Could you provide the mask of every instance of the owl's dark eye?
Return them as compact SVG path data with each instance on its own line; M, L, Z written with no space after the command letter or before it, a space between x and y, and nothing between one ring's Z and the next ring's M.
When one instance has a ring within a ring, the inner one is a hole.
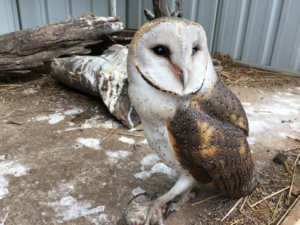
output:
M198 47L194 47L192 51L193 53L193 54L197 52L198 51Z
M167 49L165 47L161 46L158 46L153 48L154 53L158 55L163 56L167 55Z

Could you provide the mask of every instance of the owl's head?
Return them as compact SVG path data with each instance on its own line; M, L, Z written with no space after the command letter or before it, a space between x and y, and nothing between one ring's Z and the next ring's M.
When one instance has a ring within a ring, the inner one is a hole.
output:
M197 92L201 87L205 79L205 76L210 58L207 46L207 38L204 30L199 24L185 19L184 18L160 18L147 23L140 28L133 38L131 45L132 62L140 75L147 83L160 90L182 96Z

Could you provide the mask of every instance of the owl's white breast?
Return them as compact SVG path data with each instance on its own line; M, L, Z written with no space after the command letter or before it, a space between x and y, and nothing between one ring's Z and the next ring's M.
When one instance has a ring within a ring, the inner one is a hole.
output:
M177 108L184 105L188 106L191 100L194 96L190 95L186 96L180 96L164 92L155 88L146 82L139 73L134 65L134 61L131 50L129 50L127 66L128 70L129 89L128 91L131 102L138 114L140 115L144 131L151 149L155 151L159 155L166 165L184 174L189 175L188 171L182 169L180 165L174 156L173 148L170 142L166 123L174 118ZM208 92L215 83L217 79L217 76L214 70L211 60L209 60L207 71L210 75L204 81L203 85L199 93Z
M166 165L180 172L188 173L188 171L183 171L178 162L174 157L172 153L172 148L169 142L169 138L167 129L166 122L173 119L177 107L181 105L185 100L185 98L166 93L156 89L148 84L141 76L134 65L132 56L129 52L128 61L129 96L132 104L139 115L140 115L144 131L151 149L157 153Z

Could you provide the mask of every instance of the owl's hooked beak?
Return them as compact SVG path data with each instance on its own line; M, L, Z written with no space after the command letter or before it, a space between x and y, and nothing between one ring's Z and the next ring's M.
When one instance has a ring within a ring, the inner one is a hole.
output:
M184 91L187 85L188 81L188 74L186 69L181 69L177 67L173 66L171 66L171 69L176 76L178 77L181 82L183 87L183 91Z
M183 91L184 91L187 85L188 81L188 75L186 70L184 71L180 71L180 73L178 75L182 83L183 87Z

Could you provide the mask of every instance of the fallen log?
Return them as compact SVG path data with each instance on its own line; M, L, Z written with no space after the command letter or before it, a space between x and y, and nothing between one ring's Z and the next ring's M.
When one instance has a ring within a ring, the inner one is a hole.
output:
M137 113L131 104L128 94L127 58L128 48L121 45L114 45L109 48L100 56L75 56L68 58L62 58L54 59L51 64L51 76L55 79L69 86L97 97L101 98L108 108L111 114L121 121L127 128L132 128L136 126L140 123L140 119Z
M86 13L79 17L67 20L56 23L5 34L0 36L0 73L17 70L17 71L26 70L40 66L45 62L63 55L82 55L89 54L92 50L86 47L100 43L105 39L107 39L107 35L115 35L121 33L124 29L119 17L99 17L92 13Z

